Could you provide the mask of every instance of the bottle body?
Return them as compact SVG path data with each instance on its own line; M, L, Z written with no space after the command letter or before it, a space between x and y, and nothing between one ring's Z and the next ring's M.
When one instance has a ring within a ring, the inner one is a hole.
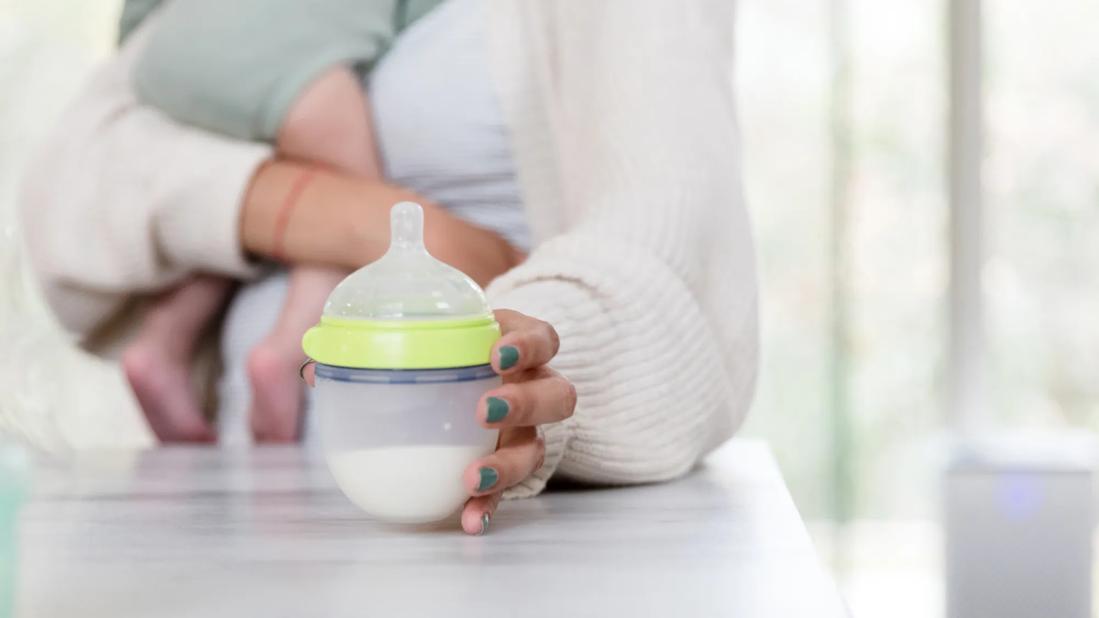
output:
M391 208L390 247L382 257L350 274L330 293L319 323L303 335L303 352L316 363L315 418L329 467L345 495L375 518L394 522L419 523L441 520L458 510L468 497L461 478L466 467L495 448L498 432L481 427L474 414L481 395L502 383L488 363L501 331L482 289L464 273L430 256L423 242L423 210L418 204L402 202Z
M485 391L500 385L500 379L489 365L449 369L413 369L385 370L336 367L317 363L314 406L322 445L328 465L342 491L358 506L376 518L397 523L424 523L445 519L459 509L468 497L462 482L462 473L471 462L495 450L498 431L483 428L475 417L476 404Z

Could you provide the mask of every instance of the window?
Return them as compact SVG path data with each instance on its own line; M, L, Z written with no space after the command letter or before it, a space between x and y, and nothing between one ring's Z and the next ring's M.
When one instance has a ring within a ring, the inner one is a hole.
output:
M900 0L742 0L740 7L737 83L744 132L745 178L760 254L764 358L757 401L746 430L771 441L803 516L816 524L818 544L833 564L856 615L941 616L937 526L938 484L947 433L963 415L978 416L989 428L1099 426L1099 130L1099 40L1094 35L1099 5L1078 0L989 2L961 23L954 8L977 7L977 0L917 3ZM982 80L968 80L983 109L983 140L954 142L955 152L971 145L980 173L958 176L984 188L976 218L970 200L960 200L954 213L968 218L951 245L950 169L965 171L959 159L949 157L951 16L961 44L983 50ZM950 381L967 370L952 361L951 339L983 331L983 352L962 347L963 361L977 368L965 384L985 382L978 412L950 409ZM951 290L951 266L971 269L977 284ZM952 333L951 307L962 306L962 328Z

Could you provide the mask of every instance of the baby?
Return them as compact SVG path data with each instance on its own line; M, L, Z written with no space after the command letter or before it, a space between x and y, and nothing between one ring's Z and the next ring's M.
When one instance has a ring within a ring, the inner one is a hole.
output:
M162 8L131 78L139 98L179 121L238 138L271 142L281 156L305 160L368 179L381 177L362 77L399 32L442 0L174 0ZM122 356L126 375L155 433L161 438L206 440L214 438L202 419L191 383L190 367L196 341L227 300L231 282L214 276L198 275L155 300L137 338ZM297 370L302 357L300 339L305 330L317 321L327 295L346 273L319 266L294 266L289 273L288 295L275 327L249 355L248 370L252 391L251 422L258 439L286 438L297 434L301 404Z

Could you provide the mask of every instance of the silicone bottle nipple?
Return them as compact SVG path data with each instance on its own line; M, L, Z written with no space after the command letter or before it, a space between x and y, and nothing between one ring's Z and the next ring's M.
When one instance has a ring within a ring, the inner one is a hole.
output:
M442 320L483 316L491 313L483 292L474 281L460 271L433 257L424 244L424 212L421 206L412 202L400 202L390 209L390 244L384 255L350 275L333 290L325 307L324 315L338 318L376 320Z
M403 252L426 253L426 249L423 239L423 210L419 204L405 201L394 205L391 211L391 237L388 252Z

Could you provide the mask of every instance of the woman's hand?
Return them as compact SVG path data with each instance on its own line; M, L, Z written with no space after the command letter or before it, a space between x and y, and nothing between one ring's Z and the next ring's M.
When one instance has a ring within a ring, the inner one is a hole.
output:
M538 425L564 420L573 414L577 398L575 389L569 381L546 365L558 352L559 342L556 330L547 323L512 310L497 310L494 314L504 333L491 352L491 365L503 378L503 385L486 393L479 402L476 413L483 426L500 430L497 451L471 464L464 473L463 481L471 497L463 509L461 520L463 529L470 534L484 534L488 525L505 489L519 483L542 466L545 446L536 429Z

